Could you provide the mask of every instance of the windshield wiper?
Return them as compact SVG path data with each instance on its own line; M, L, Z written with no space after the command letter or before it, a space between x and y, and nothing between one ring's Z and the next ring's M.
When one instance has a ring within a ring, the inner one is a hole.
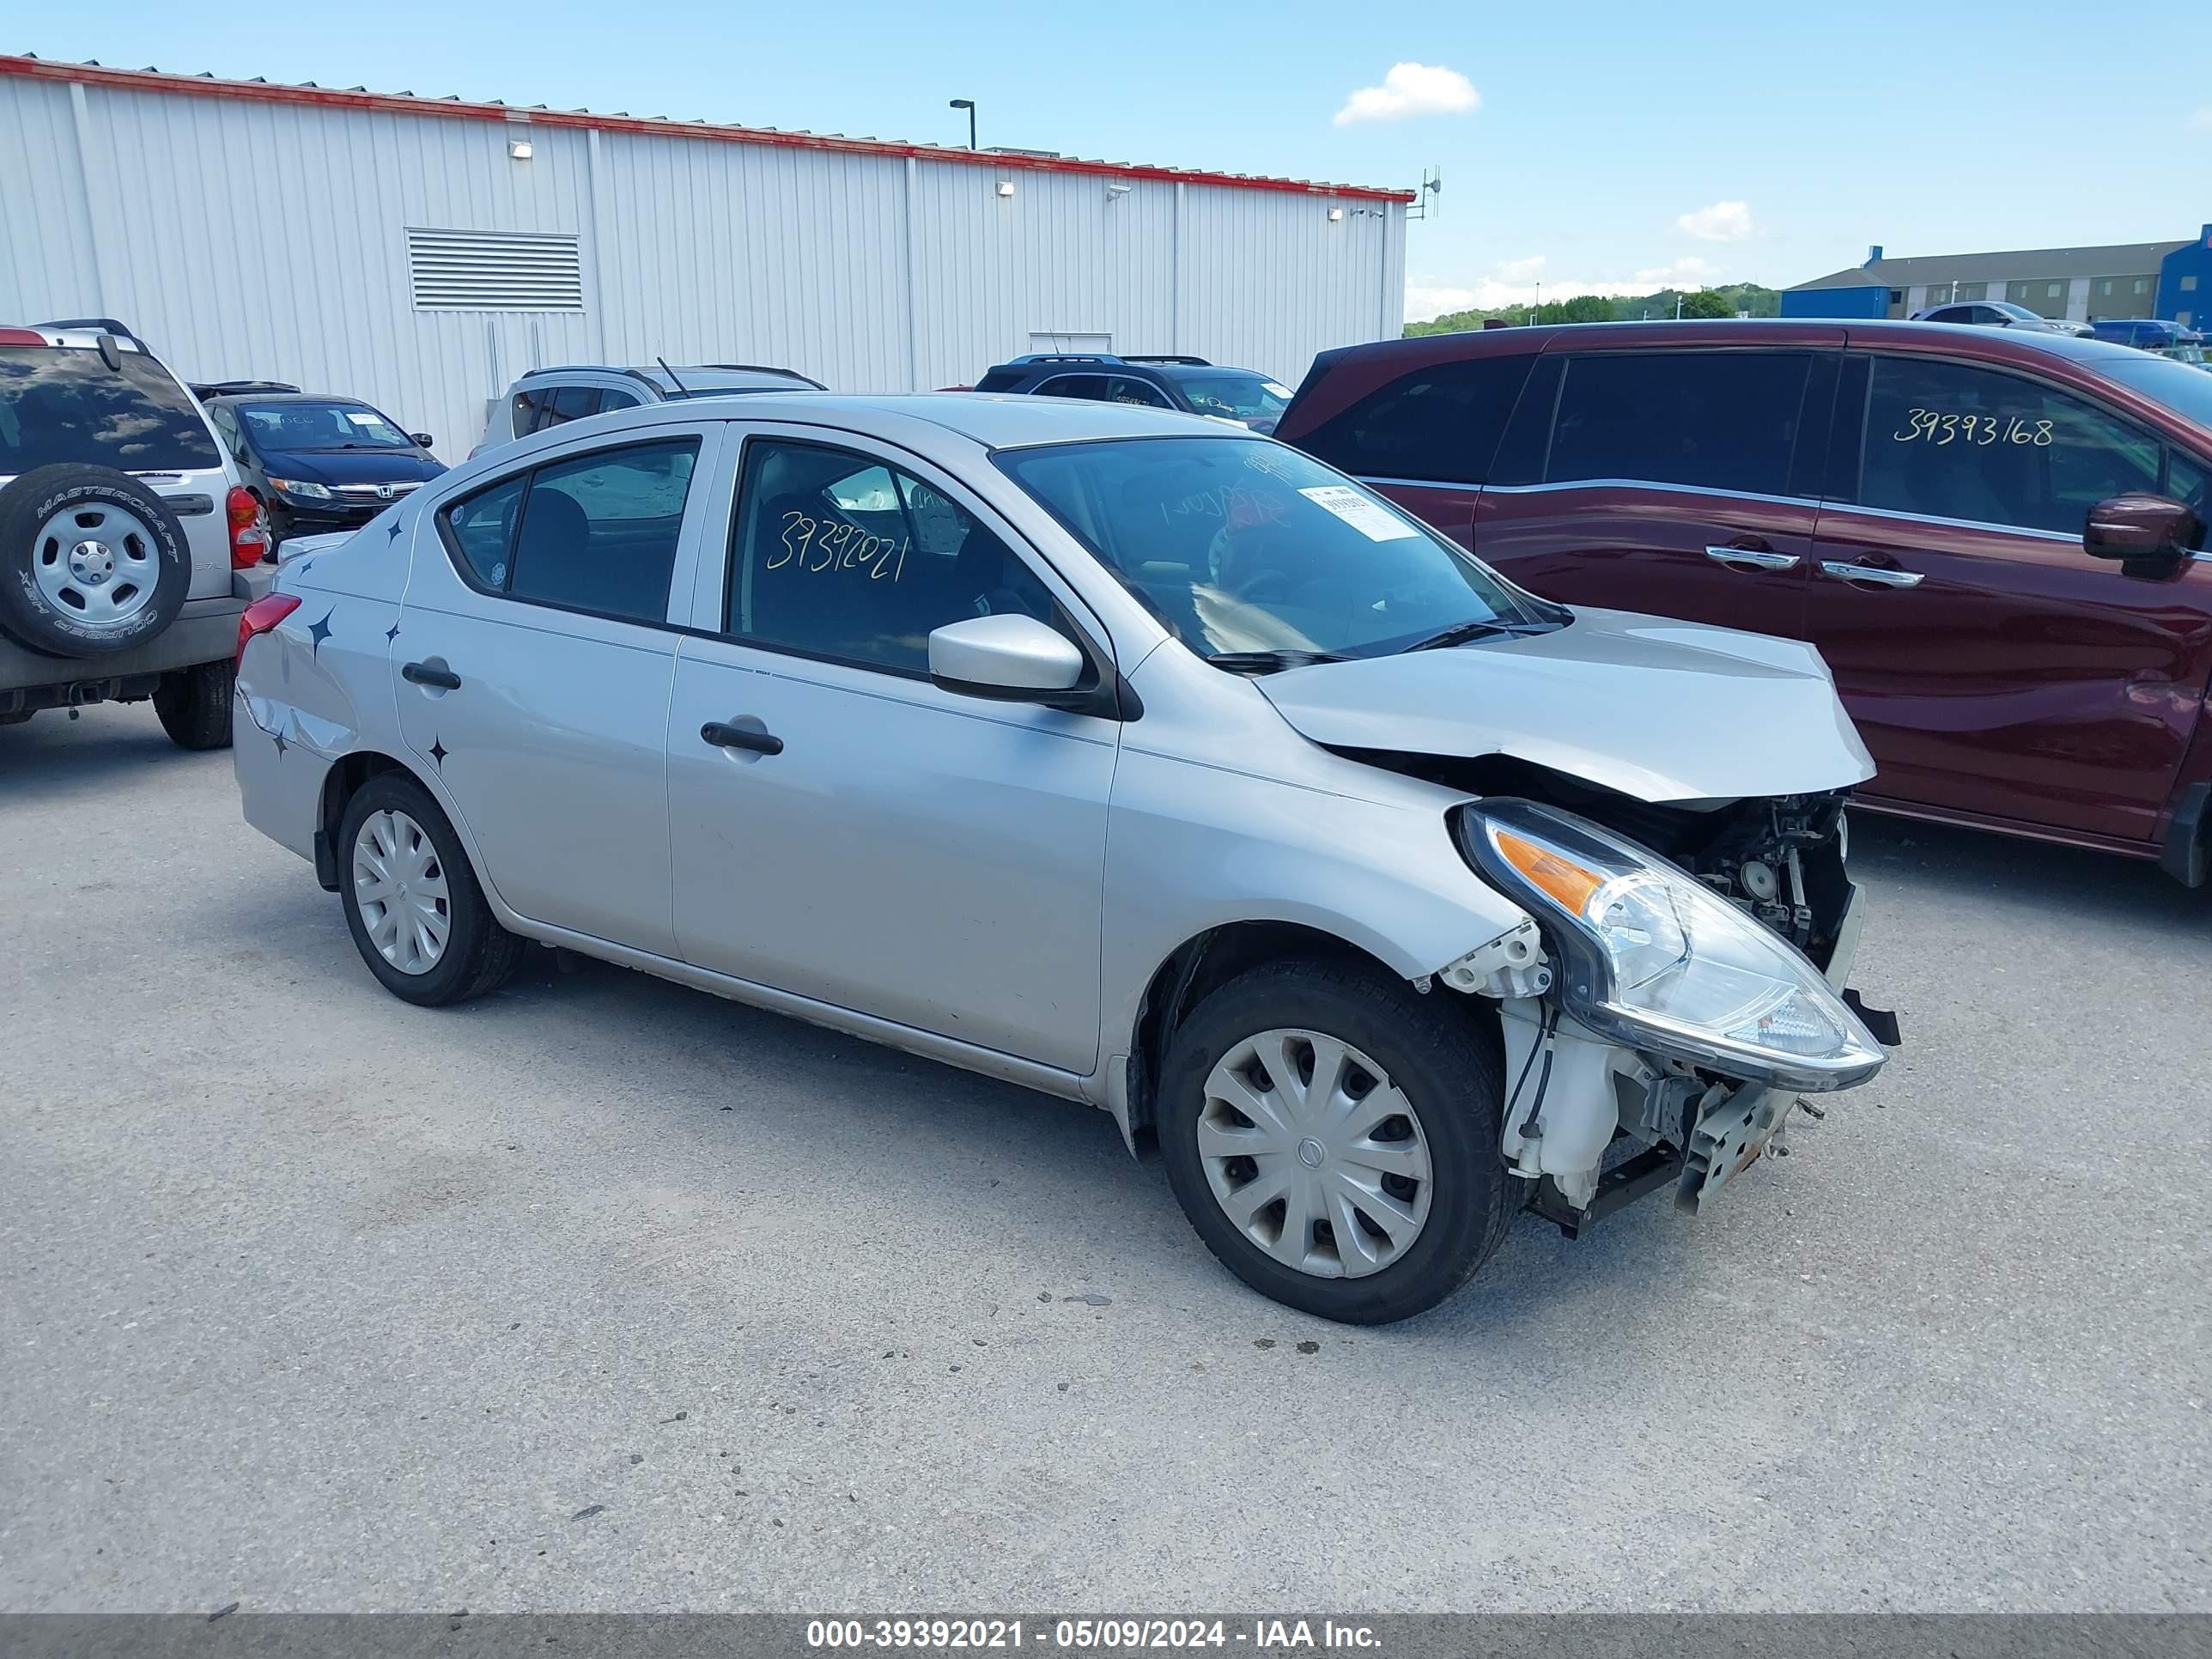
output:
M1261 650L1222 652L1207 654L1203 660L1226 672L1252 675L1264 674L1316 664L1346 660L1342 655L1309 649L1267 649Z
M1550 631L1558 623L1508 623L1492 619L1478 619L1455 623L1404 648L1407 652L1452 647L1481 638L1496 637L1525 637L1536 633Z

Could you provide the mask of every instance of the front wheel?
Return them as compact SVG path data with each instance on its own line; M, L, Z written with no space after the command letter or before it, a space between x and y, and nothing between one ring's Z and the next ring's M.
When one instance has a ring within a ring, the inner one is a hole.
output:
M1376 968L1322 961L1290 961L1251 970L1212 993L1175 1035L1163 1075L1157 1127L1172 1186L1195 1231L1224 1265L1264 1296L1323 1317L1353 1323L1385 1323L1427 1310L1453 1293L1498 1247L1526 1194L1498 1154L1504 1068L1497 1045L1482 1042L1467 1009L1425 996Z
M374 775L348 801L337 840L342 902L349 932L366 964L389 992L419 1006L441 1006L466 1000L493 990L508 976L520 956L523 942L502 927L492 912L449 820L422 785L401 771Z

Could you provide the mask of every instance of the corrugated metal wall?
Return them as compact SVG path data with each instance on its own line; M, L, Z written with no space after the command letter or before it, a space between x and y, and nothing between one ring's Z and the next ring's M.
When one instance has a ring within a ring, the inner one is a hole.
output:
M1406 221L1398 204L1204 184L989 167L653 133L537 125L58 82L0 75L0 322L100 313L124 318L188 378L270 377L366 398L458 457L480 435L487 403L526 368L567 362L749 362L788 365L842 391L910 390L971 382L988 366L1054 332L1109 336L1119 351L1182 351L1264 370L1294 384L1318 349L1401 331ZM562 234L579 237L586 301L582 312L416 311L410 293L405 233L409 228ZM533 158L510 160L509 139L528 137Z

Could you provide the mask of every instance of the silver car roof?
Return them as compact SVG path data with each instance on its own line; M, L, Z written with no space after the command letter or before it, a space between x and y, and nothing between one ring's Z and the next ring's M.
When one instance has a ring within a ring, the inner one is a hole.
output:
M680 409L691 416L817 422L866 430L904 421L921 421L991 449L1121 438L1209 435L1250 439L1254 434L1241 424L1146 406L1073 399L960 392L863 395L798 392L763 392L727 398L699 397L665 409Z

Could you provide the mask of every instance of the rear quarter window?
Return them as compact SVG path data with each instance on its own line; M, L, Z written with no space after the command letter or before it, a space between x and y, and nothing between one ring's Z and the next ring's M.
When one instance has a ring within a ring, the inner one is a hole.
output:
M1532 354L1488 356L1427 365L1395 378L1294 441L1298 447L1346 473L1370 477L1469 483L1486 482L1498 441L1535 359Z
M96 350L71 347L0 346L0 475L16 474L56 462L101 465L128 471L175 471L217 468L221 457L205 422L180 386L155 362L137 352L122 351L120 368L110 370Z

